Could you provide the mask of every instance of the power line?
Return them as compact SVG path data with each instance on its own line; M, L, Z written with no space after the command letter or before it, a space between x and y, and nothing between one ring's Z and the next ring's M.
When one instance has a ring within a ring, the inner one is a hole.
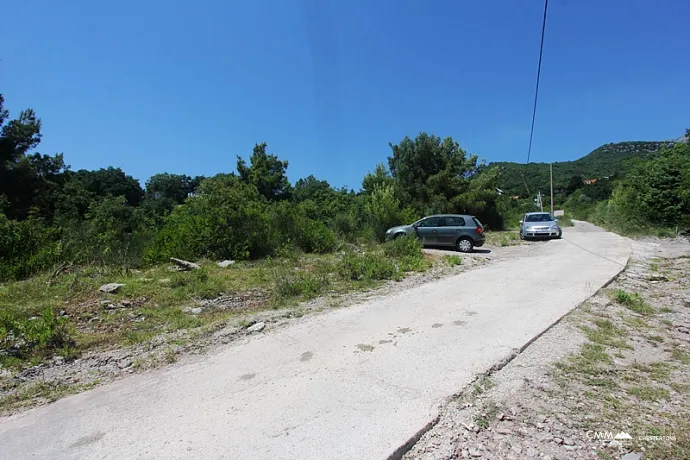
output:
M529 144L527 159L527 163L529 163L531 154L532 144L536 113L540 78L542 60L544 40L546 23L547 18L548 0L545 1L543 20L541 36L541 40L539 56L538 67L536 82L534 102L530 133Z

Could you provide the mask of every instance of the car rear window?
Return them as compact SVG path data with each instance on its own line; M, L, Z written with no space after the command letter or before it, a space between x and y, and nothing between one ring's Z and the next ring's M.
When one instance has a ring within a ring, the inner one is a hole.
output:
M475 217L473 217L473 219L474 223L478 226L483 227L482 223Z

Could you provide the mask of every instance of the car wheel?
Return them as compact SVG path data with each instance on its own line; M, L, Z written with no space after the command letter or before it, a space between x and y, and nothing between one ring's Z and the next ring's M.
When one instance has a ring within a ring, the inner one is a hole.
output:
M561 239L562 237L562 230L559 230L559 232L557 236L554 238L558 239Z
M470 238L464 237L465 238L460 238L456 243L456 247L458 251L462 252L467 253L471 252L473 250L474 244L472 240Z
M520 230L519 235L519 239L521 240L525 240L525 238L522 232Z

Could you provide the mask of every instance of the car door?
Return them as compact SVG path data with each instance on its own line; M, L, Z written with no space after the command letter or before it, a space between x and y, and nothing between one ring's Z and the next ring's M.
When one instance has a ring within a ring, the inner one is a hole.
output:
M460 216L447 216L440 219L438 235L438 244L445 246L454 246L457 240L466 224L465 219Z
M429 246L438 244L438 236L439 226L438 228L439 218L437 217L429 217L419 221L415 229L418 236L424 245L429 245Z

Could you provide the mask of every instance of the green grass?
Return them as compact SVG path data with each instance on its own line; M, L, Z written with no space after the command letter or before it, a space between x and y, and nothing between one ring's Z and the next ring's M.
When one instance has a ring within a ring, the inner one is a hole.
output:
M613 292L613 298L619 303L623 305L630 310L642 315L647 316L653 315L656 312L654 308L645 303L641 296L636 293L630 293L622 289L618 289Z
M446 255L445 254L444 259L447 264L451 266L457 266L462 264L462 258L458 255Z
M25 406L33 401L40 400L47 402L52 402L68 395L85 391L101 383L97 380L87 384L70 385L60 384L53 384L42 381L0 398L0 413L7 413L11 411Z
M670 397L669 391L664 388L653 386L640 386L626 389L626 391L629 394L635 396L641 400L646 401L652 402L662 400L668 400Z
M690 365L690 354L676 347L672 351L671 358L682 363L686 365Z
M622 338L626 336L627 334L625 330L614 325L614 323L607 319L594 319L595 328L587 326L582 326L581 328L584 332L586 336L591 342L618 348L631 348Z

